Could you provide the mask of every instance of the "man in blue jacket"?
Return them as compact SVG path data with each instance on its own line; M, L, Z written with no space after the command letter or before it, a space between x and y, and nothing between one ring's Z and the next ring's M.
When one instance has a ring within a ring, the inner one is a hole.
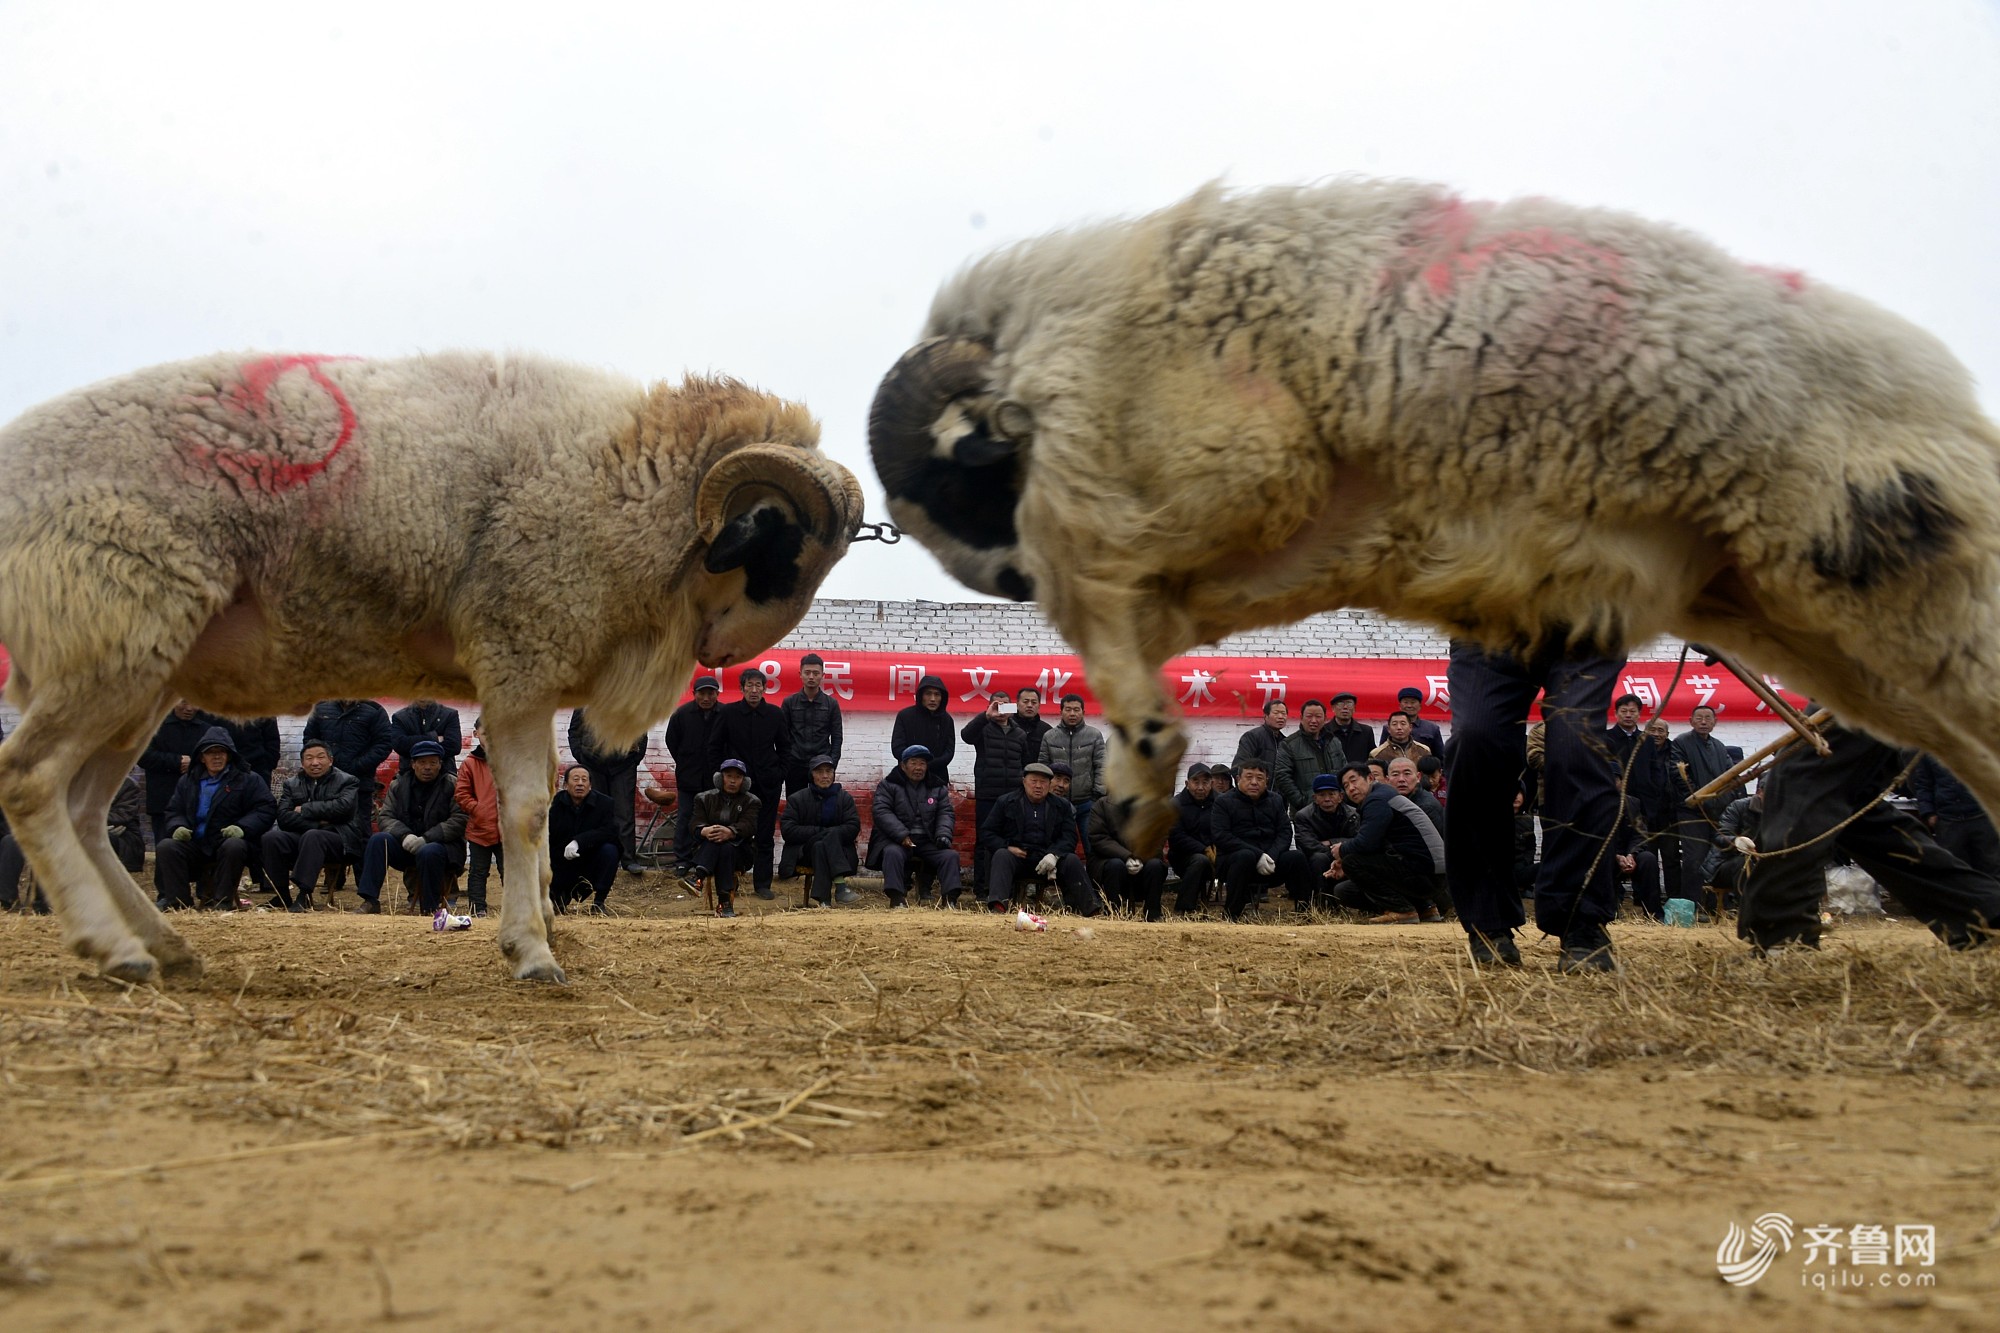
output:
M1423 811L1386 781L1375 781L1365 765L1349 763L1339 774L1345 795L1359 807L1359 832L1333 845L1336 901L1352 909L1372 913L1369 924L1406 924L1443 919L1435 898L1442 891L1445 859L1443 839Z
M207 876L207 895L203 905L222 911L236 909L238 884L258 838L275 824L276 807L269 785L250 771L235 751L228 730L219 725L210 727L199 744L190 771L179 781L166 813L166 838L155 847L162 908L185 908L193 905L192 886Z

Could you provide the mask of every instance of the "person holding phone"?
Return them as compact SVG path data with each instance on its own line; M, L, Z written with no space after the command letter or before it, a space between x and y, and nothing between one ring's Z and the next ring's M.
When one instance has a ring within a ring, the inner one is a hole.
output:
M994 690L984 712L970 720L959 734L975 751L974 780L976 823L981 828L996 802L1004 795L1019 788L1024 767L1036 757L1031 753L1028 732L1019 724L1017 707L1007 689ZM982 838L974 853L974 885L983 897L991 855Z

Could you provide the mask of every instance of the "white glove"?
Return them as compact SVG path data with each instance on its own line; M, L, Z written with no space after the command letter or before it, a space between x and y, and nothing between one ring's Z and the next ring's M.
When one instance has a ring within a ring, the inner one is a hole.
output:
M571 840L563 850L564 859L573 860L578 859L580 855L580 848L577 841Z
M1129 858L1124 862L1126 870L1130 874L1139 874L1143 867L1143 863L1136 858Z
M1733 841L1733 846L1735 850L1746 855L1755 853L1757 849L1755 842L1749 836L1736 836Z
M1057 866L1057 856L1053 853L1047 853L1036 866L1036 873L1040 876L1049 876Z
M1267 876L1271 875L1275 872L1276 864L1273 858L1268 854L1262 854L1257 863L1257 870L1260 875Z
M425 844L422 836L413 833L405 835L401 842L405 851L413 855L419 851Z

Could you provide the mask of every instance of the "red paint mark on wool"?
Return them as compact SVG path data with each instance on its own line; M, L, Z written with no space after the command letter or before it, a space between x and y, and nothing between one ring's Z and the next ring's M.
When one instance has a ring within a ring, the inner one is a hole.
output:
M1801 271L1790 269L1783 269L1755 264L1745 265L1752 272L1768 278L1795 294L1802 293L1807 285L1807 280Z
M1473 230L1486 208L1473 208L1453 196L1442 203L1416 227L1416 244L1411 247L1411 259L1427 260L1420 272L1432 296L1449 296L1462 281L1490 267L1503 256L1528 259L1580 270L1583 275L1598 281L1615 280L1623 275L1624 257L1611 249L1543 225L1499 233L1477 244L1471 244ZM1622 293L1608 288L1601 297L1612 304L1622 304Z
M286 422L269 394L283 375L302 370L329 398L337 414L338 428L330 445L315 457L292 459L269 453L223 447L198 439L184 439L183 444L190 461L228 477L242 489L277 494L292 490L323 474L352 441L358 429L358 415L342 389L321 369L324 362L356 359L319 355L290 355L258 358L239 367L238 380L213 401L247 420L256 434L277 437Z

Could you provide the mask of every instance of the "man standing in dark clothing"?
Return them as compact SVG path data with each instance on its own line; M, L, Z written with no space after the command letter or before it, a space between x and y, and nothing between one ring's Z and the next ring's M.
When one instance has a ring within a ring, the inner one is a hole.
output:
M820 755L829 756L838 767L845 733L838 699L822 687L825 661L816 653L807 653L799 662L801 689L786 698L781 705L790 735L790 745L785 782L787 796L812 784L813 759Z
M1331 701L1332 716L1325 729L1332 743L1338 746L1344 758L1342 762L1366 762L1376 746L1377 740L1371 727L1355 719L1356 697L1352 692L1343 691L1334 695Z
M1537 925L1562 939L1561 971L1615 970L1606 924L1617 915L1616 861L1609 846L1619 802L1613 772L1604 752L1603 722L1624 661L1577 648L1565 657L1560 633L1535 655L1489 651L1470 641L1453 640L1448 668L1454 721L1453 752L1448 768L1451 799L1445 833L1448 884L1475 962L1520 965L1512 932L1526 923L1513 878L1513 804L1526 764L1525 720L1538 691L1543 693L1544 757L1540 787L1544 840L1535 893Z
M1078 837L1072 805L1051 793L1053 771L1039 761L1025 766L1020 788L998 799L979 833L989 850L988 910L999 914L1011 909L1017 880L1054 877L1070 910L1085 916L1095 916L1103 907L1075 849Z
M1353 836L1332 845L1332 878L1342 882L1333 894L1343 906L1371 914L1369 924L1405 924L1443 919L1434 901L1444 870L1444 845L1431 821L1418 806L1387 781L1374 781L1366 765L1348 764L1339 775L1346 795L1358 810L1358 828Z
M583 707L573 711L567 733L572 757L589 772L593 790L609 799L620 840L620 864L627 873L640 874L646 869L636 856L636 825L637 773L649 750L650 738L644 734L630 749L619 751L602 749L589 730Z
M1224 915L1231 921L1241 921L1256 888L1284 882L1298 912L1306 911L1310 904L1310 867L1305 854L1293 848L1290 814L1281 797L1268 789L1268 773L1262 760L1254 756L1239 758L1235 790L1216 797L1210 821L1220 862L1217 872L1226 889Z
M1729 769L1735 762L1722 742L1712 735L1716 720L1715 709L1704 705L1696 707L1689 716L1691 729L1674 740L1669 755L1669 764L1688 793L1699 790ZM1690 850L1709 845L1721 817L1733 800L1744 793L1740 785L1736 784L1692 809L1683 804L1677 805L1675 834L1682 847ZM1690 853L1681 857L1682 874L1676 895L1692 901L1700 901L1702 857Z
M1276 772L1278 748L1284 737L1286 724L1289 718L1288 705L1281 699L1271 699L1264 704L1261 724L1240 735L1231 768L1239 773L1247 762L1254 760L1262 765L1267 776Z
M403 766L408 766L412 745L428 739L439 745L444 754L444 773L455 776L462 745L461 721L457 710L430 699L418 699L391 715L392 745Z
M1005 794L1019 789L1025 764L1035 761L1036 753L1028 749L1027 732L1018 724L1016 708L1005 689L994 691L984 712L967 723L960 736L975 752L973 771L975 803L975 827L983 826L995 803ZM982 839L975 848L974 887L982 896L987 886L989 850Z
M377 770L393 750L393 732L388 712L374 700L327 700L316 705L305 726L301 741L321 740L330 748L335 766L358 779L355 821L346 843L348 857L359 865L373 830L373 804L378 787Z
M1974 870L1931 838L1917 819L1877 797L1897 779L1908 757L1863 732L1851 730L1834 721L1820 727L1832 753L1823 757L1806 744L1793 747L1765 779L1762 835L1742 893L1737 933L1760 953L1786 945L1818 947L1820 931L1819 908L1825 889L1823 865L1835 849L1847 854L1954 950L1987 944L2000 921L2000 881ZM1866 806L1866 810L1836 833L1830 832Z
M275 804L269 784L256 778L242 763L224 726L212 725L199 743L192 770L181 779L169 804L165 826L168 836L155 847L162 907L192 906L191 887L209 874L206 905L219 910L236 910L238 885L256 839L275 823Z
M922 745L930 754L928 773L931 780L949 782L949 764L955 752L957 738L946 705L948 693L940 677L925 674L920 680L917 692L918 702L900 710L893 725L890 747L892 758L901 763L900 756L912 745Z
M1436 723L1420 717L1424 693L1415 686L1406 686L1399 691L1398 709L1410 718L1413 739L1425 745L1431 754L1439 756L1442 760L1445 743L1441 729Z
M2000 879L2000 836L1980 803L1953 773L1928 753L1922 757L1910 780L1910 790L1918 805L1918 814L1942 848L1981 873Z
M760 670L750 666L739 674L743 699L722 706L718 738L721 757L743 760L753 792L761 793L753 842L753 890L759 899L773 900L774 836L791 743L789 729L781 709L763 701L768 682Z
M710 788L719 758L720 681L712 675L695 679L692 700L678 707L668 720L664 739L675 766L675 784L678 795L674 849L677 873L685 877L692 871L697 851L694 798Z
M1307 700L1301 708L1299 729L1284 738L1278 747L1273 784L1289 810L1296 813L1311 803L1314 779L1322 774L1335 772L1345 762L1339 749L1325 730L1326 710L1319 700Z
M220 720L199 711L186 699L177 700L140 758L139 765L146 775L146 806L156 844L165 838L167 831L164 826L166 809L182 777L192 769L195 750L210 727L218 725Z
M1016 698L1019 710L1017 721L1025 736L1025 752L1033 762L1039 754L1043 736L1052 728L1052 724L1040 716L1042 696L1040 688L1034 686L1026 686L1017 692Z
M276 717L263 717L244 722L222 719L221 723L228 731L245 766L269 785L280 757L281 741Z

